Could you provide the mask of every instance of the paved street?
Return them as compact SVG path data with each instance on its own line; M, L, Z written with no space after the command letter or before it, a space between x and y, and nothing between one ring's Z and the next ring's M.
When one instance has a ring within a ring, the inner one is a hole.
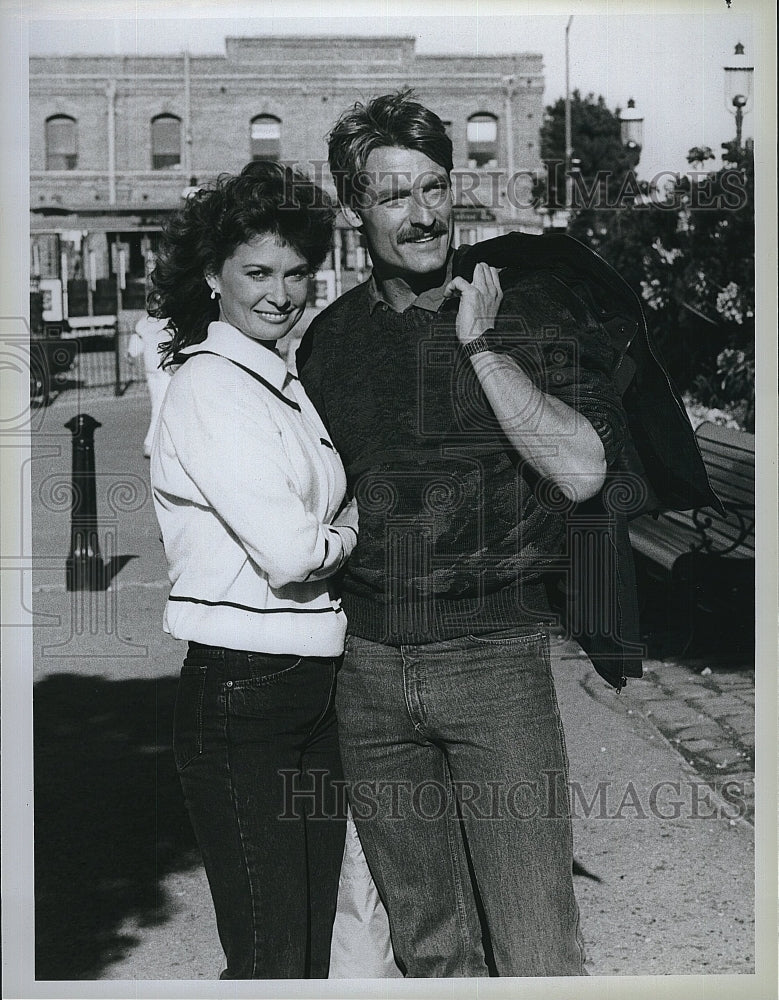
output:
M33 579L35 613L36 863L39 906L36 939L40 980L135 980L142 996L144 980L215 980L222 962L206 884L184 810L170 751L172 709L182 648L160 630L167 580L141 447L149 407L144 387L135 386L120 400L98 392L64 393L41 413L31 462L34 553L40 557ZM753 846L755 672L719 662L649 660L645 678L615 695L570 642L555 642L555 670L570 759L578 874L576 881L591 976L748 975L755 971ZM107 593L67 593L64 563L69 541L69 499L57 488L70 474L70 435L63 424L80 410L100 421L95 440L102 555L116 573ZM759 907L775 906L775 884L759 880ZM344 984L340 996L366 996L365 988Z

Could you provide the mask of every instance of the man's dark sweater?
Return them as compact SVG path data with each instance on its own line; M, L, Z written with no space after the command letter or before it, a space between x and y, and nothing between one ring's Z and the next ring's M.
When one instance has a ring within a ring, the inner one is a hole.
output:
M391 644L430 642L551 619L541 572L565 564L565 500L552 483L541 481L509 444L456 337L457 301L421 297L400 314L381 301L372 279L342 296L311 323L297 356L299 378L320 413L343 460L350 487L359 505L359 542L339 582L351 632L371 640ZM581 300L547 271L524 276L510 270L501 274L504 296L495 326L501 344L496 349L511 356L544 392L555 395L589 419L603 441L609 465L617 455L627 434L620 400L608 376L615 358L608 338ZM522 412L518 400L518 419L530 426L539 414ZM538 449L554 449L554 443L538 436Z

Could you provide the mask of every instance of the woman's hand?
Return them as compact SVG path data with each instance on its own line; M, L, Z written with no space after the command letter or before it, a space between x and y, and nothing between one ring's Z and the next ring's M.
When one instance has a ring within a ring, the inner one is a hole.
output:
M456 331L459 342L464 345L475 339L486 331L494 327L495 321L503 295L499 279L499 270L480 261L475 267L471 284L461 277L454 278L448 284L444 293L446 299L459 294L460 304L456 324Z
M332 523L334 527L344 527L351 528L357 535L358 529L358 509L356 499L353 498L343 505L335 517Z

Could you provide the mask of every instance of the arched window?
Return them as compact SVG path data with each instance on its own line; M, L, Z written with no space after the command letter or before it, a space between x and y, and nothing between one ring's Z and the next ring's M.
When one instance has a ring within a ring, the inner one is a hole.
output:
M467 155L469 168L485 168L497 166L497 117L489 113L481 112L469 117L467 125Z
M46 170L73 170L77 168L77 135L76 120L70 116L62 115L50 116L46 121Z
M181 162L181 119L171 114L162 114L153 118L151 122L151 135L152 169L159 170L179 166Z
M269 160L276 161L280 159L281 119L271 115L259 115L252 119L250 137L250 154L252 160Z

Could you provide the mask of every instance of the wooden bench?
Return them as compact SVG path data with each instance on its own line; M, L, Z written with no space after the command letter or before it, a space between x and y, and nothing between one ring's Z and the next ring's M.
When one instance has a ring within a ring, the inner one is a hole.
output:
M670 578L673 585L668 600L684 603L689 617L695 617L700 610L723 615L723 625L751 634L754 619L755 495L754 435L706 422L697 427L696 435L710 480L726 511L725 517L711 507L683 512L672 511L639 517L629 525L631 545L641 558L638 567L656 579ZM689 646L695 624L691 620L690 627Z

